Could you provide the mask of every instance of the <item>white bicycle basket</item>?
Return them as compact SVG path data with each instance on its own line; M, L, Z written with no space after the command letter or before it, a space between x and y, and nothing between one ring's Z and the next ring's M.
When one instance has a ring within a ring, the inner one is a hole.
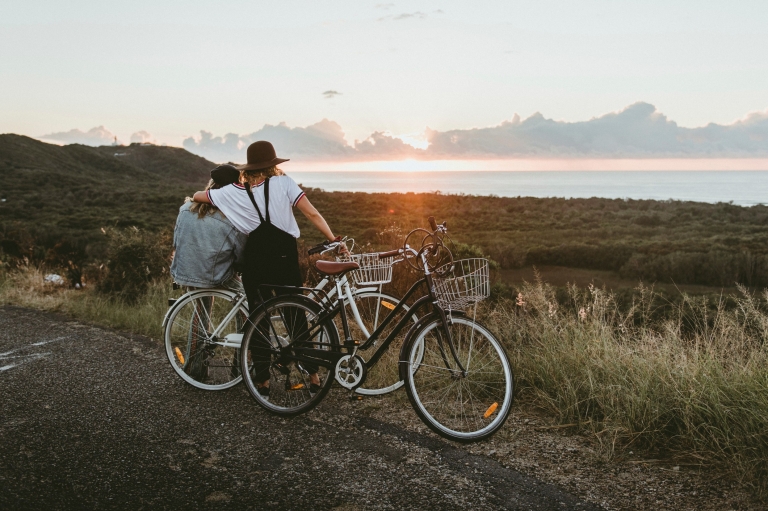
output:
M360 268L350 272L351 278L357 286L377 285L389 283L392 279L392 268L395 258L391 257L380 259L378 253L366 253L362 254L351 254L350 260L359 264Z
M462 310L490 296L489 269L488 259L477 258L453 261L453 270L446 267L437 269L433 277L435 288L435 295L441 307L450 310Z

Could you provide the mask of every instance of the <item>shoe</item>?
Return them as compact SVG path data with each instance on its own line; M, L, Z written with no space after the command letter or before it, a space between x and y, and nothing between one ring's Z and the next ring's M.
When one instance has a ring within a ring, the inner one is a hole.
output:
M269 397L270 393L270 387L262 386L261 387L257 387L257 391L260 395L265 397Z
M314 394L320 391L321 389L321 385L310 383L309 389L310 391L310 393Z

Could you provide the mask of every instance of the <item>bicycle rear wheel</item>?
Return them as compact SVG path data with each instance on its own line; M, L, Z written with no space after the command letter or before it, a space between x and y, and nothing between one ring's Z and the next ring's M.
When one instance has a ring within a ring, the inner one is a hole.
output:
M505 423L511 409L514 388L513 373L507 356L502 346L484 326L465 317L455 316L450 321L449 329L458 359L466 370L466 374L462 374L445 337L442 320L436 317L426 323L409 341L405 359L401 361L401 375L404 379L408 397L419 417L434 431L443 437L462 442L478 441L491 435Z
M398 389L404 385L399 375L398 364L400 351L407 332L411 325L416 322L417 317L412 317L412 321L392 342L374 366L368 369L366 377L362 387L356 389L356 393L363 395L382 395ZM360 318L369 334L373 332L396 306L400 300L390 295L377 291L364 291L353 295ZM410 309L405 305L403 310L393 319L385 330L379 337L378 341L365 350L359 350L358 354L368 361L379 346L396 324ZM364 342L367 338L360 329L348 302L347 306L347 316L352 338Z
M307 412L319 403L327 393L333 383L336 364L321 364L297 359L310 348L326 351L339 349L338 333L332 320L314 326L322 309L320 305L301 295L278 296L266 302L249 321L243 336L241 368L245 385L252 397L266 410L277 415L292 416ZM309 374L318 372L321 386L313 391ZM260 393L258 385L269 380L269 396Z
M232 315L234 295L222 290L208 290L200 292L192 292L182 297L171 313L165 326L164 341L169 362L178 375L188 383L198 388L206 390L222 390L236 385L241 379L238 359L239 343L237 336L247 319L248 315L246 307L242 304Z

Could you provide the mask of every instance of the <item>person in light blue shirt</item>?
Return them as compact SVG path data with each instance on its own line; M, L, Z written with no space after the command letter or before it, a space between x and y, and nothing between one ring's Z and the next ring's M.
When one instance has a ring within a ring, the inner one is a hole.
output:
M235 270L237 265L242 262L247 236L238 230L215 205L193 202L189 199L180 208L174 232L174 246L175 252L170 271L175 282L183 286L200 288L207 287L223 287L242 292L242 284ZM222 165L211 171L211 178L205 190L221 188L239 179L239 171L230 165Z

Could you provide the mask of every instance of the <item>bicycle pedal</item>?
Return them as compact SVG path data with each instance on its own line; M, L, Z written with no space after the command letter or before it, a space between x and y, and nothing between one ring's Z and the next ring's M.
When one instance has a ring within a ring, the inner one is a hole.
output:
M344 341L343 345L346 347L356 347L360 345L361 344L360 341L356 340L346 340L348 341Z

